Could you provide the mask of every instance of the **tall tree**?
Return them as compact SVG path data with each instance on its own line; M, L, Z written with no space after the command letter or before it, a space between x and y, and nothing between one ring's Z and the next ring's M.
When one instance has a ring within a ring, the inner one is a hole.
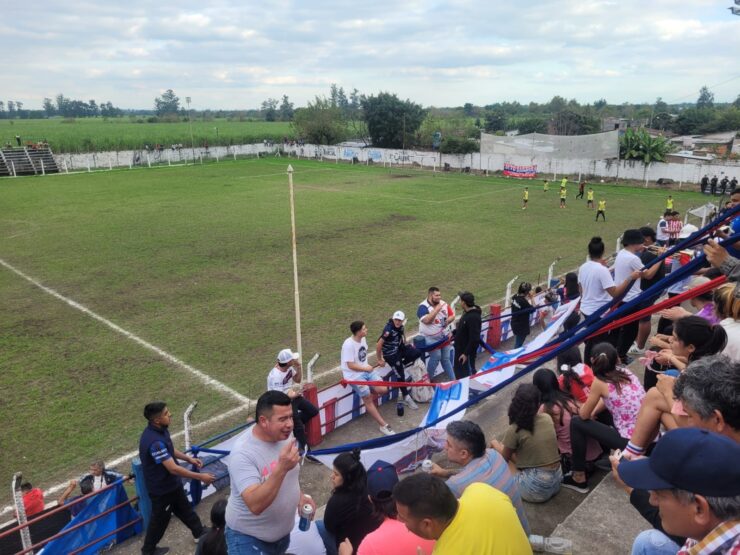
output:
M330 98L329 96L330 103L332 107L337 107L338 105L339 94L337 85L333 82L330 86Z
M700 90L700 94L698 98L696 103L696 107L700 109L703 108L712 108L714 104L714 94L704 85Z
M734 100L733 105L734 107L739 108L740 108L740 94L738 94L737 98Z
M278 100L274 98L269 98L262 102L261 109L265 121L271 122L276 121L278 112L277 111L278 104Z
M307 107L296 109L293 118L293 126L298 136L313 144L330 145L340 142L346 138L347 128L347 123L340 109L325 98L317 96L314 102L308 102Z
M553 115L552 120L555 134L560 135L581 135L599 132L600 122L595 118L591 116L583 114L571 109L563 109Z
M414 145L414 135L423 122L426 112L421 105L414 103L409 100L401 101L395 94L387 93L380 93L376 96L366 97L363 102L364 116L373 145L385 148L400 148Z
M50 117L56 114L56 109L54 103L51 98L44 98L43 101L43 110L45 111L46 115Z
M294 111L294 104L290 102L287 95L283 95L279 110L280 112L280 119L283 121L290 121L293 119Z
M168 89L159 97L155 98L155 109L158 115L173 114L177 114L179 110L179 97L177 97L172 89Z
M494 133L498 131L504 131L506 128L506 117L505 113L501 110L494 110L494 111L487 113L485 117L485 124L484 128L487 133Z

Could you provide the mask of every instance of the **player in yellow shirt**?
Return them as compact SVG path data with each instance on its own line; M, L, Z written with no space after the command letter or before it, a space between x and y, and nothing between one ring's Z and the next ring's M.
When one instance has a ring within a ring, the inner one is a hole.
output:
M398 519L406 525L407 529L421 538L437 540L433 553L439 555L532 555L532 548L517 516L510 498L505 494L485 483L479 482L468 485L458 501L442 479L427 473L421 473L407 477L394 487L393 494L398 513Z
M567 190L561 183L560 192L560 208L565 208L566 201L567 195Z
M549 190L549 179L548 181L547 179L543 181L543 192L548 192Z
M529 197L529 194L528 187L525 187L522 200L523 203L522 210L526 210Z
M567 177L563 177L561 181L560 187L562 188L566 188L568 181Z
M588 192L587 193L587 208L593 209L594 207L594 192L592 188L589 188Z
M674 202L671 195L669 195L666 201L666 210L671 210L671 212L674 208Z
M601 215L603 219L604 223L605 221L605 215L606 203L605 199L601 199L598 204L598 207L595 221L598 221L599 215Z

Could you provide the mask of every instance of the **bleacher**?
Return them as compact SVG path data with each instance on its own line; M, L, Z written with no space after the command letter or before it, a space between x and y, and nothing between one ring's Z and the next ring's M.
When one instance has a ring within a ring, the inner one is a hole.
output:
M0 152L0 176L40 175L50 173L58 173L59 169L53 157L52 150L47 146L35 145L26 147L5 147Z

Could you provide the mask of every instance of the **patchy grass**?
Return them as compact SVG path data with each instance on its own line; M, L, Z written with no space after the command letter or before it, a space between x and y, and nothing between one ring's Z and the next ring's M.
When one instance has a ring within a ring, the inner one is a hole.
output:
M279 349L295 345L287 161L271 159L176 167L0 180L0 257L29 275L249 397L256 398L263 390L266 376ZM322 370L338 365L340 346L353 319L366 320L371 345L392 311L403 309L411 318L430 284L439 286L448 300L460 289L471 289L482 303L502 297L506 282L514 276L533 282L545 278L548 266L558 255L560 272L583 262L589 237L598 233L611 249L623 229L656 222L665 205L665 192L596 184L597 200L603 195L608 200L607 223L594 223L595 212L574 199L576 187L571 187L567 210L558 209L557 187L544 194L538 181L530 182L530 209L521 211L522 183L515 180L291 160L295 177L304 357L320 351ZM179 430L181 412L191 400L199 400L196 422L236 407L235 401L195 381L191 376L0 267L0 385L0 417L4 425L0 481L7 483L12 472L21 469L32 482L47 486L82 472L93 457L111 458L136 449L144 403L163 398L172 404ZM700 194L672 191L678 210L703 203Z

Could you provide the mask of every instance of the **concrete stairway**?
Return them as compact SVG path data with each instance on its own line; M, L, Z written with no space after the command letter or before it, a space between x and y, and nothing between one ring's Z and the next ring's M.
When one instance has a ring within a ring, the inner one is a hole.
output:
M28 147L23 147L19 148L5 148L0 151L2 155L0 159L0 175L12 176L29 175L41 175L47 173L58 173L59 169L53 157L51 150L47 147L40 147L36 148Z

